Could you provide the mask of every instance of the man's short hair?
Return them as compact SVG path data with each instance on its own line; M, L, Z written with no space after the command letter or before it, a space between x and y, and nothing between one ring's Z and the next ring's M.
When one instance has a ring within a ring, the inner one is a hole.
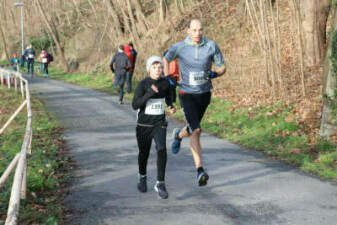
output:
M124 50L124 46L123 45L119 45L118 48L120 50Z
M134 47L132 42L129 42L129 44L127 44L133 48Z
M200 19L198 18L194 18L190 19L190 20L187 25L188 27L186 28L190 28L191 27L191 23L194 21L200 21L198 22L202 23Z

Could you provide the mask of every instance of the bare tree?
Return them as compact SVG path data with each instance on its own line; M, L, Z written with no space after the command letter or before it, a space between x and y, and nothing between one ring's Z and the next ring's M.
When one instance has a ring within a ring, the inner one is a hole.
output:
M159 3L159 17L161 22L163 22L166 17L167 4L166 6L166 0L160 0Z
M64 55L64 51L59 40L57 30L55 31L56 30L52 28L52 24L48 19L46 14L43 8L42 7L40 0L36 0L35 2L43 19L55 43L58 53L58 55L60 59L65 71L68 72L69 70L69 66L66 60Z
M305 61L308 66L312 66L319 65L322 61L325 54L325 50L324 47L326 43L326 26L331 4L331 0L301 0L301 13L303 16L303 20L302 24L305 40Z

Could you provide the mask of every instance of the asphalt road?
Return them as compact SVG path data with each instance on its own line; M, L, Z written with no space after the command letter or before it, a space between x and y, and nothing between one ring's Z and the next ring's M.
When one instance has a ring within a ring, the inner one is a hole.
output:
M337 186L329 182L322 181L281 162L272 160L253 150L247 150L206 133L202 134L202 143L204 154L204 164L210 176L209 184L204 187L198 187L192 157L188 147L189 141L184 139L181 152L176 156L170 152L171 132L174 127L180 127L184 125L173 120L169 120L169 130L167 139L168 153L166 184L170 195L168 200L159 199L153 189L156 177L156 153L153 146L148 165L148 192L144 194L137 191L137 155L138 151L135 135L136 112L132 110L129 102L123 105L117 105L118 99L110 95L81 87L43 78L34 78L31 87L33 94L45 100L47 108L54 113L66 128L65 137L71 155L78 165L66 199L66 204L75 209L68 224L96 225L224 225L337 225Z

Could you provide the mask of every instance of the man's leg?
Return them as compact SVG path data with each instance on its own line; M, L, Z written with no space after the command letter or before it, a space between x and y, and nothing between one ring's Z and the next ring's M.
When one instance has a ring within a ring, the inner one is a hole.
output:
M47 77L49 74L48 68L49 64L47 62L45 65L45 70Z
M27 70L29 74L30 72L30 60L27 60Z
M115 71L114 76L114 87L116 90L119 86L120 74L119 73Z
M128 71L126 75L126 88L128 93L131 93L132 89L132 81L133 71Z
M201 130L202 129L198 128L194 130L190 136L190 146L196 169L202 167L202 153L200 141Z
M126 75L125 73L120 76L119 85L119 91L120 95L119 102L121 104L123 103L124 91L124 87Z

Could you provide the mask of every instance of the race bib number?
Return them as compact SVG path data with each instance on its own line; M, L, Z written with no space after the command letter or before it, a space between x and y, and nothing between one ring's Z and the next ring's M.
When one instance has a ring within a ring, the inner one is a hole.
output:
M42 63L47 63L48 61L48 59L46 58L42 58Z
M189 75L189 84L195 86L202 85L206 83L207 81L204 77L204 71L199 71L201 72L190 72Z
M149 99L146 104L145 113L147 115L163 115L165 112L165 99L163 98L159 98L161 99Z
M32 54L28 54L28 58L30 59L34 58L34 55Z

